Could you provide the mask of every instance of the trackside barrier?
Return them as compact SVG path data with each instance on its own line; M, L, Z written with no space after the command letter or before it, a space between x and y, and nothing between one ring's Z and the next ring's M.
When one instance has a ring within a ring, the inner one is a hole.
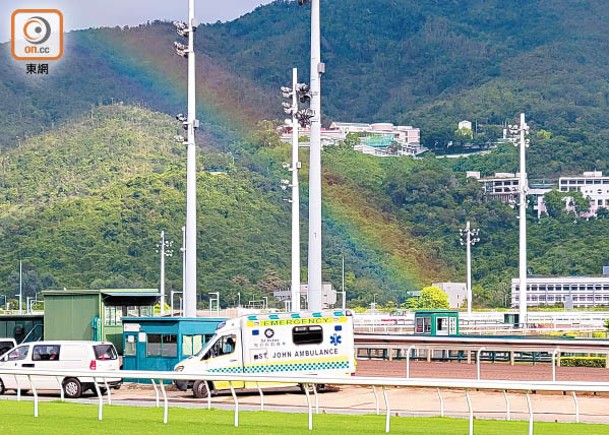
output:
M386 388L399 387L410 387L465 390L469 415L469 434L473 435L475 414L469 394L470 389L503 391L506 398L506 417L510 419L509 403L506 392L511 391L526 393L529 416L529 434L533 433L534 414L529 394L530 391L563 392L568 391L572 392L575 409L575 419L579 422L579 407L576 392L585 392L609 393L609 382L524 381L419 378L414 379L379 377L345 377L265 375L255 374L213 374L199 375L168 371L96 371L93 377L90 371L16 369L14 370L0 369L0 375L10 375L25 376L30 384L26 387L34 392L34 418L39 416L39 399L35 384L31 380L31 376L49 376L63 379L67 377L86 378L93 378L99 401L98 419L103 420L103 397L98 383L104 382L106 378L114 378L119 377L145 379L159 382L164 406L163 421L166 425L168 421L168 401L163 381L180 380L186 381L195 380L216 382L221 381L229 382L234 403L234 426L239 426L239 404L232 382L238 381L256 383L266 383L270 382L303 384L307 400L309 430L313 429L313 406L310 399L309 388L317 395L317 385L360 386L372 387L376 395L376 387L382 388L386 414L385 423L385 431L390 432L390 415L391 409ZM444 413L443 401L441 398L441 413ZM211 407L211 399L208 394L208 406ZM377 414L380 412L377 397ZM263 393L259 390L262 398Z
M393 360L394 350L398 355L405 354L406 360L407 377L409 370L412 350L425 350L429 361L433 351L464 351L467 355L468 364L472 353L476 354L481 347L485 353L500 352L510 354L510 364L514 364L515 355L519 354L522 358L527 353L533 353L533 363L535 363L535 354L546 353L553 365L560 366L561 354L576 354L601 355L606 358L606 367L609 367L609 339L558 339L536 338L504 338L484 336L479 337L463 336L427 336L384 334L370 334L356 333L354 337L357 358L377 358Z

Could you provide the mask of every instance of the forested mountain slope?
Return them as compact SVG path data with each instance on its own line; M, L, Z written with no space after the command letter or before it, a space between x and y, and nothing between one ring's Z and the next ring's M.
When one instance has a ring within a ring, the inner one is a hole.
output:
M24 66L11 60L8 44L0 45L0 213L2 236L0 282L7 282L6 294L13 294L19 257L25 259L29 289L54 286L125 285L154 286L158 279L158 259L154 249L161 229L179 243L184 213L184 148L172 138L183 131L172 117L186 108L186 62L173 53L174 29L169 23L157 22L129 28L95 29L68 33L64 58L50 66L49 76L26 76ZM393 122L421 127L424 143L445 153L460 119L470 119L483 128L513 121L523 110L532 129L527 171L532 178L553 177L594 169L608 171L609 149L608 3L601 0L558 0L534 2L524 13L521 1L322 0L322 60L328 65L322 81L324 121ZM298 7L296 2L276 1L232 22L201 25L196 33L200 167L219 170L224 175L199 174L200 225L199 280L202 291L224 289L223 304L234 299L238 291L255 298L286 285L289 279L289 210L278 184L287 175L280 167L289 157L288 147L279 143L272 123L259 122L283 118L278 87L289 83L293 66L299 67L301 80L308 81L309 7ZM324 279L341 286L341 258L345 257L347 294L356 303L367 304L377 292L379 301L402 301L409 292L437 280L464 281L464 249L459 245L458 230L469 220L481 230L481 241L472 251L477 304L501 305L517 268L517 213L504 204L484 201L478 183L464 179L466 170L517 172L517 149L507 144L487 155L454 160L375 159L340 147L324 150ZM532 274L597 274L609 261L606 244L607 220L582 221L565 214L536 221L531 212L529 230L529 267ZM306 266L306 153L303 149L302 248ZM169 262L169 288L181 288L181 264L176 257Z

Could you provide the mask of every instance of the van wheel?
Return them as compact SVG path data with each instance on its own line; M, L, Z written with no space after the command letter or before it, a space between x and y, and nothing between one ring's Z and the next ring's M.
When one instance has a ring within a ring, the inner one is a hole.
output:
M193 395L197 398L206 398L210 395L212 390L213 390L213 384L209 383L205 381L202 381L198 380L200 381L195 381L192 388L193 392Z
M82 393L82 387L80 382L75 378L67 378L63 383L63 387L66 397L71 398L79 398Z
M0 395L2 395L6 392L4 384L1 378L0 381Z

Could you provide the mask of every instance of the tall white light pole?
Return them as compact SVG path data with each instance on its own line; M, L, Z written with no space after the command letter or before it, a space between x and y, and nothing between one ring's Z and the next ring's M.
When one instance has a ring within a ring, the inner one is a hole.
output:
M189 12L188 23L174 22L178 34L188 38L188 47L176 41L175 45L177 54L188 59L188 113L186 119L181 115L176 116L178 120L182 121L184 127L187 131L187 137L184 142L187 147L187 170L186 221L186 284L183 295L184 305L184 317L196 317L196 297L197 293L196 270L196 260L197 256L196 243L196 157L195 130L200 122L196 119L195 106L195 68L194 31L196 30L194 8L194 0L189 0Z
M291 208L292 216L292 224L291 275L291 296L292 312L300 312L300 288L301 284L300 277L300 224L299 201L299 179L298 174L300 166L299 157L299 128L296 116L298 103L298 94L297 90L298 80L298 73L297 68L293 68L292 73L292 103L293 107L292 116L292 151L291 164L292 180L291 184L292 194Z
M527 325L527 257L526 234L526 210L527 206L526 197L528 187L525 156L528 145L528 140L525 136L528 134L529 128L525 121L525 113L520 113L520 125L512 125L508 127L511 133L518 133L518 145L520 148L519 206L519 324L525 329Z
M519 312L520 322L525 329L527 325L527 257L526 234L526 210L527 206L526 195L528 188L525 159L527 143L526 142L526 135L528 131L528 127L525 121L525 114L521 112L520 117L520 184L519 229L519 267L520 303Z
M472 310L472 304L473 294L472 290L471 267L471 246L472 246L479 241L478 235L480 230L476 229L471 229L469 220L466 224L465 230L460 229L461 239L461 244L466 246L466 263L467 275L466 279L467 301L468 304L467 309L468 314L471 314Z
M310 139L309 199L309 228L308 251L308 310L313 311L320 311L322 307L322 225L321 221L322 211L321 164L321 75L325 70L325 66L321 61L320 34L320 0L299 0L299 4L311 3L311 43L310 76L311 101L310 106L314 116L311 118Z
M292 69L292 88L281 87L282 97L291 99L290 103L286 102L282 104L286 113L291 115L291 120L285 120L292 128L292 150L291 163L284 163L283 167L292 172L292 180L281 180L281 189L286 190L289 186L292 190L292 196L290 201L292 205L292 238L291 303L293 313L301 310L300 282L300 239L299 186L299 170L301 166L299 159L299 126L303 128L310 125L313 114L310 108L299 110L299 101L303 103L310 101L311 95L309 86L298 82L298 72L296 67Z

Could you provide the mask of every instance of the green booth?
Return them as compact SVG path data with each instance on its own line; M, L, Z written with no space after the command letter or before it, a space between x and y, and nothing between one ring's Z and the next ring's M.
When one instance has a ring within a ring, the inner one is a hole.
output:
M198 353L212 337L219 324L223 322L225 318L193 318L171 317L151 317L147 318L123 318L123 370L171 371L178 362ZM148 380L140 380L144 382L151 382Z
M415 312L415 335L448 336L459 335L459 330L458 311L452 310L438 310L421 310Z

